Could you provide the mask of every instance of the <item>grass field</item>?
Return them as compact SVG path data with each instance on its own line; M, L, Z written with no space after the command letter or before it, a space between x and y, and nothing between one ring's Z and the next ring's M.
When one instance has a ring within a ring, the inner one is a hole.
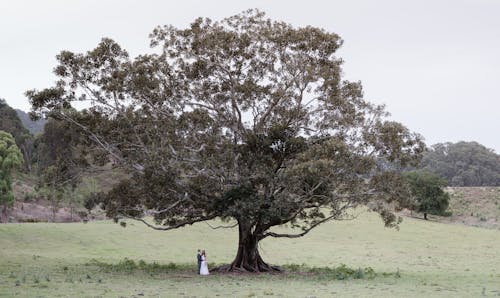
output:
M500 296L500 230L439 223L406 218L399 231L384 228L378 216L372 213L364 213L356 220L324 224L301 239L268 239L261 244L261 252L265 259L274 264L300 264L335 267L343 263L352 268L371 267L379 274L372 279L335 280L319 276L306 276L294 274L274 275L215 275L200 277L194 273L196 248L205 248L211 263L226 263L232 260L237 246L236 230L213 230L204 223L169 232L152 231L139 223L130 222L125 229L109 221L82 223L53 224L49 223L0 225L0 297L262 297L266 296L287 297L461 297ZM109 264L116 264L125 258L165 264L172 262L193 270L176 270L156 273L140 270L109 271L95 264L93 259ZM399 270L399 274L382 275L383 272L394 273Z

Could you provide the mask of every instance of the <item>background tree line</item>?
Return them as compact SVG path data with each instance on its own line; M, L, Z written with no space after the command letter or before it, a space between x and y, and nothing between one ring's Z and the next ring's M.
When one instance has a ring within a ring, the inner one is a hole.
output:
M57 212L63 207L69 208L72 216L78 209L82 209L85 201L91 196L95 196L99 188L91 177L81 177L85 174L80 169L87 167L87 154L85 150L85 142L81 142L81 134L71 126L54 118L35 120L31 120L28 114L20 110L14 110L4 100L0 98L0 132L13 137L17 146L22 154L22 163L21 173L16 177L30 177L29 181L36 180L36 185L29 185L34 187L34 191L20 194L25 202L43 199L47 202L54 221ZM4 206L3 211L5 219L7 215L8 207L12 207L15 199L12 190L13 180L4 175L0 178L5 182L4 193L4 199L0 200L0 204Z
M438 175L445 179L450 186L500 186L500 155L480 144L476 142L462 142L453 143L439 143L432 146L429 149L424 155L420 168Z

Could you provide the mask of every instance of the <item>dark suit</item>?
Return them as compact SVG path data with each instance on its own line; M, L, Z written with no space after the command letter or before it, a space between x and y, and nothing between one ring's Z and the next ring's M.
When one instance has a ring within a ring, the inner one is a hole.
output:
M198 266L198 274L200 274L201 265L202 261L202 258L201 253L198 252L197 256Z

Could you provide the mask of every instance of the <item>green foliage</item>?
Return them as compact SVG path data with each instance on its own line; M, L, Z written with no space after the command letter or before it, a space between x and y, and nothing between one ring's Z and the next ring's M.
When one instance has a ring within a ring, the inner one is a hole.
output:
M167 264L160 264L156 262L148 263L143 260L136 261L126 258L115 264L111 264L96 260L92 260L85 265L88 266L98 266L108 272L115 272L130 273L136 271L142 271L150 274L154 274L178 272L193 271L194 265L169 263ZM354 269L350 268L343 264L337 267L312 267L304 264L300 265L296 264L289 264L282 267L288 272L296 274L306 274L315 276L320 278L340 280L351 279L374 279L377 275L373 268L370 267ZM392 275L386 273L384 276Z
M194 267L189 265L180 265L173 263L164 264L160 264L156 262L148 263L143 260L136 261L126 258L115 264L110 264L106 263L96 260L92 260L85 265L90 266L97 266L111 272L130 272L138 270L143 271L147 273L152 274L166 273L178 271L192 271Z
M373 268L369 267L362 269L360 268L356 269L348 268L345 264L341 264L340 266L332 268L326 267L316 267L309 270L310 273L316 274L326 278L339 280L368 278L369 280L377 276Z
M28 189L23 193L22 197L24 202L35 202L41 199L43 199L45 194L43 190L39 190L41 189L35 185L34 184L34 182L24 180L20 180L26 178L22 177L19 176L16 178L21 179L16 181L22 183L26 186L27 185L31 186L31 185L35 186L33 188L32 190Z
M82 208L86 199L85 192L86 192L85 185L81 188L74 187L68 185L63 188L63 200L65 204L65 205L69 207L70 211L71 219L79 209ZM84 213L86 212L81 211L80 213Z
M337 267L311 267L304 264L300 265L296 264L289 264L282 266L286 271L294 273L311 274L318 277L322 278L339 280L354 279L374 279L377 275L373 268L369 267L356 269L350 268L343 264ZM384 275L385 276L389 275L386 272Z
M78 183L78 179L81 169L88 167L87 152L81 133L68 123L51 118L44 127L43 133L36 138L35 143L38 174L40 178L40 185L55 188L62 188L68 186L75 187Z
M17 146L14 139L11 134L0 130L0 203L4 208L5 213L6 207L11 206L14 202L15 198L12 189L12 172L17 169L20 168L23 162L23 157L21 152Z
M449 205L449 194L442 189L446 186L446 181L434 174L422 171L413 171L411 172L406 172L404 176L411 190L411 194L416 201L416 203L413 207L413 209L419 212L428 213L438 215L447 215L446 211Z
M16 111L7 104L6 101L0 98L0 129L6 132L11 134L14 138L17 145L21 151L25 162L25 166L29 169L32 161L33 155L33 137L31 133L25 128L21 121L18 117Z
M23 199L26 202L30 202L36 200L37 196L36 192L28 192L24 194Z
M89 212L97 205L99 204L101 196L100 188L95 179L91 178L84 178L76 190L76 194L79 198L78 200L85 209Z
M437 174L447 180L449 185L454 186L500 186L500 155L482 145L475 142L459 142L455 143L445 143L433 145L429 151L425 153L420 168Z

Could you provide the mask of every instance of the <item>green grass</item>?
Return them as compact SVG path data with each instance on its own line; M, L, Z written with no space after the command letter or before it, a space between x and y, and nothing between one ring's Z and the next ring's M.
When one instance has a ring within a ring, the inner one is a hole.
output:
M334 296L381 297L428 297L432 296L457 297L500 296L500 231L496 230L439 223L407 218L399 231L384 228L379 218L374 213L367 213L352 221L333 222L323 225L301 239L265 239L261 245L261 253L267 262L286 266L290 273L283 275L215 275L200 277L194 274L196 248L205 248L211 263L226 263L231 261L237 245L236 229L212 229L204 223L168 232L152 231L139 223L129 222L125 229L109 221L103 222L60 224L45 223L0 225L0 297L265 297L330 297ZM378 274L373 278L349 278L341 281L336 277L341 264L346 264L346 270L370 267ZM133 260L135 265L126 270L118 265L126 259ZM314 274L294 273L294 268L309 268Z

